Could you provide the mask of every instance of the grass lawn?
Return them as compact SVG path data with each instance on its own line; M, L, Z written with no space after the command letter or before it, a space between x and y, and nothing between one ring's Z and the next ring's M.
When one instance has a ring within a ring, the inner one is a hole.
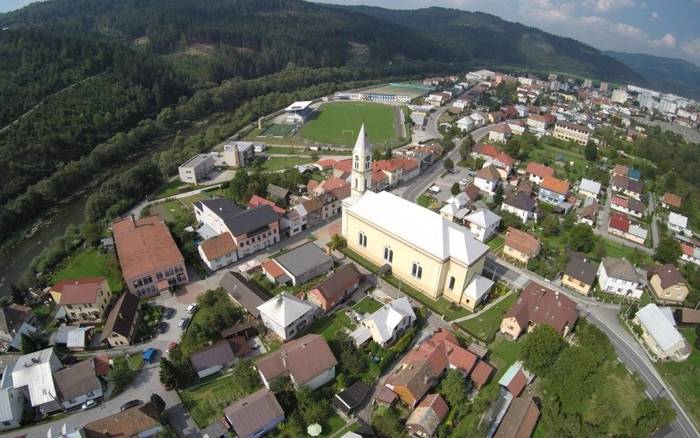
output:
M178 392L183 402L195 421L200 427L205 427L221 416L224 408L237 399L235 395L238 389L237 382L229 375L224 375L198 386Z
M484 341L488 341L499 329L503 315L510 309L517 299L517 294L513 293L500 302L478 316L474 318L458 323L458 325L472 335Z
M501 234L497 234L491 239L487 242L485 243L488 245L492 252L496 252L501 249L504 245L505 239Z
M353 306L354 310L362 314L369 314L373 313L382 307L382 304L370 297L365 297Z
M336 332L346 329L350 330L350 331L355 329L356 325L344 311L338 311L333 314L317 320L309 327L309 332L314 333L321 334L326 340L330 340Z
M121 276L116 258L111 254L101 252L95 249L86 249L73 254L65 261L60 265L52 280L55 283L61 280L68 279L77 279L87 277L91 277L102 276L106 278L113 293L120 292L123 287Z
M270 146L265 149L264 153L269 154L297 155L309 155L312 153L302 148L289 147L277 146Z
M651 256L641 250L614 242L604 238L601 239L605 246L606 255L610 257L633 259L640 257L642 258L644 264L653 264L653 260Z
M285 169L290 168L296 165L305 164L312 162L310 157L271 157L262 163L261 170L266 171L276 171Z
M502 337L498 337L489 347L490 354L489 358L493 364L497 367L496 377L492 380L497 381L504 374L508 367L518 360L520 356L520 352L522 343L523 336L516 342L508 340Z
M129 366L132 370L136 370L140 368L143 362L143 357L142 352L138 352L137 354L133 354L128 357L127 360Z
M179 199L180 202L189 210L191 209L191 205L195 202L198 202L206 199L210 199L210 195L205 192L200 192L188 197Z
M166 222L174 223L179 215L183 215L189 213L185 207L179 200L175 199L149 206L148 208L151 215L158 214L162 216Z
M189 189L193 187L187 183L183 183L180 179L175 179L164 184L155 195L153 195L152 199L159 199L175 195L187 189Z
M364 121L370 142L375 145L391 142L397 139L395 124L395 107L376 103L344 102L332 102L323 104L317 117L305 124L301 130L302 138L322 143L346 145L350 146L355 143L361 125Z
M686 361L678 363L670 362L657 363L657 368L672 387L675 394L680 398L681 402L694 419L696 423L700 422L700 351L695 347L696 335L694 328L681 328L680 331L691 345L692 351L690 356Z

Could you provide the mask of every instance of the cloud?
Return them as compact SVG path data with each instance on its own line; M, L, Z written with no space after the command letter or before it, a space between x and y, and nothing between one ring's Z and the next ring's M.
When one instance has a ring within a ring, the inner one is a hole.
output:
M635 6L635 2L632 0L596 0L594 1L590 0L585 3L590 6L592 4L593 9L598 12L608 12L613 10Z
M595 16L584 16L580 18L580 22L594 31L599 34L613 34L627 38L632 40L641 41L648 39L647 34L640 28L621 22L612 21L606 18L593 15Z
M651 13L649 17L649 21L656 21L659 17L659 16L658 12L655 11Z
M649 46L657 48L672 48L676 47L677 41L676 37L668 32L664 36L657 40L653 40L649 41Z
M527 17L534 21L551 22L564 22L572 18L572 14L575 9L575 3L570 1L546 0L521 0L519 3L519 15Z
M696 38L685 42L681 44L682 51L691 56L700 59L700 38Z

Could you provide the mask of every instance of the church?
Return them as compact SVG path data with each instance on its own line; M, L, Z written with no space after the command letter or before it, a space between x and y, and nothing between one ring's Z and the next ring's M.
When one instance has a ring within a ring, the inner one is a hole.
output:
M372 149L363 124L353 150L351 181L352 196L343 201L342 224L342 234L349 248L379 266L387 264L391 266L392 274L400 280L434 299L443 297L472 310L477 306L478 300L486 296L492 284L481 276L488 247L474 238L468 230L444 218L438 214L386 191L376 193L368 190L372 166Z

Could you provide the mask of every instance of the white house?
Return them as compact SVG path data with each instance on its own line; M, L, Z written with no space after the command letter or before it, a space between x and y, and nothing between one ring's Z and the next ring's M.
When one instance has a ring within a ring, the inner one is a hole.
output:
M649 349L654 355L663 360L670 359L678 362L686 360L690 354L691 348L685 339L675 327L675 322L672 315L668 315L654 303L649 303L637 312L634 320L642 329L642 338Z
M487 240L496 233L501 220L501 217L486 209L481 209L465 217L465 224L468 224L470 230L477 240L479 240L483 242Z
M483 191L489 194L494 194L498 185L500 184L500 175L496 167L492 165L488 165L477 171L475 177L474 181L474 185Z
M44 413L50 413L61 409L58 399L57 390L53 378L53 373L64 367L52 347L36 352L24 355L18 358L11 370L7 368L6 372L11 372L12 386L17 389L24 388L24 392L28 395L30 405Z
M362 345L370 339L374 340L379 346L385 347L396 341L405 330L411 326L416 319L416 316L407 298L403 297L392 301L373 313L362 321L356 330L351 333L350 336L358 347Z
M472 311L487 298L494 283L493 281L477 273L464 291L463 300L465 307Z
M599 267L597 275L599 285L602 291L626 297L637 299L641 298L644 287L643 279L630 262L623 258L617 258L605 257Z
M474 112L469 116L474 122L475 129L484 126L486 119L480 113L476 112Z
M685 216L674 212L670 212L668 219L668 227L672 230L684 234L693 234L687 227L688 222L688 218Z
M466 117L463 117L457 121L457 127L463 132L469 132L474 129L475 125L475 121L470 117L468 116L464 116Z
M0 381L0 431L18 428L21 424L25 403L25 399L23 391L12 387L11 373L7 373L7 367Z
M308 326L313 320L316 314L317 308L314 306L291 295L286 292L283 292L257 307L264 325L285 341L293 338L298 335L300 331Z
M582 178L579 187L579 194L587 197L594 198L594 199L598 197L600 193L601 189L601 184L595 181L584 178Z
M537 220L536 202L534 199L522 192L519 192L514 195L507 197L503 202L500 209L515 215L525 224L528 220Z

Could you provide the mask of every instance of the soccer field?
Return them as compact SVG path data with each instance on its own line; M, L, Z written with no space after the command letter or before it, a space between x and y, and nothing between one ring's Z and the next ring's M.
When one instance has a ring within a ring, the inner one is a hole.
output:
M371 143L378 145L395 141L397 137L396 120L396 108L388 105L360 102L332 102L323 104L317 117L310 121L302 127L301 132L303 138L309 140L322 143L346 145L354 145L363 120Z

